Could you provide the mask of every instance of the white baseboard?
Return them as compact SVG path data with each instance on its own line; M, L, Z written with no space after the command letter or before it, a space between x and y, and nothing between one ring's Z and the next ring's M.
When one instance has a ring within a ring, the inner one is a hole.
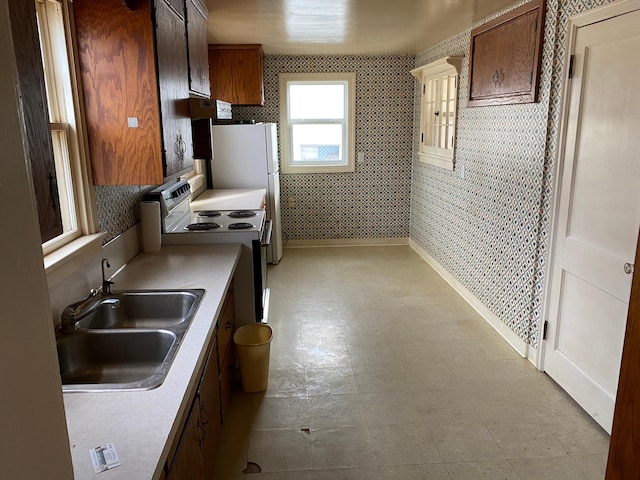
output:
M419 255L448 283L452 286L461 297L465 300L496 330L517 353L524 358L528 358L535 365L536 354L534 350L482 303L440 264L432 257L420 246L414 241L410 239L409 246Z
M405 245L409 245L409 238L405 237L394 237L392 238L376 238L362 239L358 238L336 239L302 240L288 240L284 247L289 248L327 247L361 246Z

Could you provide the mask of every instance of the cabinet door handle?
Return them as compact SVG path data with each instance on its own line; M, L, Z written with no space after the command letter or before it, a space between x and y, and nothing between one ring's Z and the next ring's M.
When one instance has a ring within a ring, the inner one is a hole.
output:
M176 140L174 144L174 151L178 157L178 161L182 163L184 159L184 155L186 151L186 144L182 138L182 134L178 134L176 138Z
M228 330L232 328L232 322L227 322L225 328L226 326L227 331Z
M50 191L52 206L54 210L58 208L59 204L59 191L56 177L51 171L49 178L50 186Z
M201 406L200 417L200 425L205 425L209 423L209 415L205 407L203 406Z

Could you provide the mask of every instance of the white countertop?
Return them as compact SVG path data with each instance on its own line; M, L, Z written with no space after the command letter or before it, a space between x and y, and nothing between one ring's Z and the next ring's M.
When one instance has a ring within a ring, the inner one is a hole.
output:
M262 208L266 193L266 189L213 189L211 190L206 190L194 200L191 201L191 211L202 210L257 210Z
M145 289L205 288L206 292L196 314L183 339L176 356L162 385L154 390L125 392L66 393L64 399L75 480L91 479L96 480L130 479L142 480L159 478L175 437L181 433L179 422L188 407L189 394L198 383L197 373L205 360L206 346L213 333L222 305L225 293L230 284L240 250L237 244L164 246L159 253L138 255L114 279L114 290ZM88 450L108 443L114 443L122 466L95 475Z

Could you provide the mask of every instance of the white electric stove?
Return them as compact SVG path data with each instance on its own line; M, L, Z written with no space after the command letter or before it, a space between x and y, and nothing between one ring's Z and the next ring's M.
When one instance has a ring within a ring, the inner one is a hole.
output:
M161 213L162 245L239 243L242 247L234 278L234 291L237 323L241 325L257 322L267 322L269 291L267 284L266 250L269 245L271 233L271 221L265 221L265 210L208 210L191 212L189 208L190 194L189 184L184 179L167 183L153 190L144 200L159 201Z

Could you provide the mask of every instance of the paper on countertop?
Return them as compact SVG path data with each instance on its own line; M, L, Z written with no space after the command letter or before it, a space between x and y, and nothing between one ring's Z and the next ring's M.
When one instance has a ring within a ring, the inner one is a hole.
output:
M117 467L121 465L114 443L110 443L105 445L99 446L89 451L95 474Z

